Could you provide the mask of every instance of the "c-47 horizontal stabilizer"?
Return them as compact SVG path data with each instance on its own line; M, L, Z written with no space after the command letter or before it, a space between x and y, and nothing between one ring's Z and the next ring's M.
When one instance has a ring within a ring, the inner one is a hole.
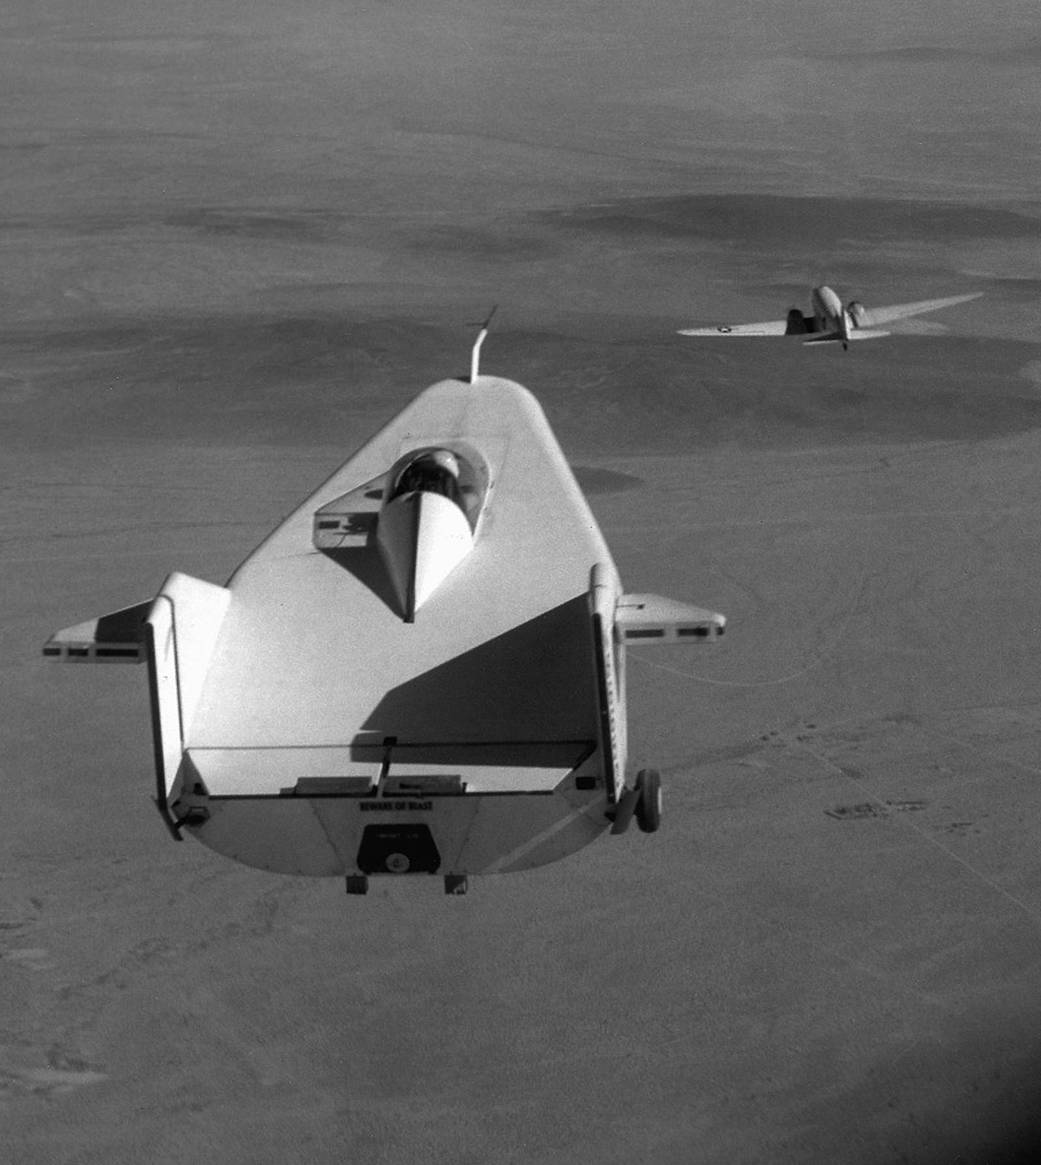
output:
M617 603L615 623L619 636L625 643L696 643L719 638L725 631L726 619L723 615L685 603L655 595L643 594L627 594L620 597Z
M145 660L144 625L154 601L150 599L145 602L59 630L43 646L43 655L65 662L112 663L137 663Z

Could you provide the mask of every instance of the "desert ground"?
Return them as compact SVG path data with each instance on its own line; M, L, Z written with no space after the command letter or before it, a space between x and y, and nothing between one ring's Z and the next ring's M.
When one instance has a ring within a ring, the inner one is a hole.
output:
M1041 148L1041 20L1030 2L703 4L322 3L52 1L1 16L0 718L0 1157L21 1164L337 1162L998 1163L1035 1159L1041 1099L1041 251L1036 180ZM38 654L52 630L151 596L171 568L222 582L278 520L422 387L467 369L472 327L494 302L501 306L482 366L534 390L589 496L627 587L682 597L727 613L731 629L718 647L630 654L631 763L662 769L667 810L660 834L606 837L564 862L526 874L473 880L468 897L444 898L438 880L377 880L367 898L346 898L341 883L264 875L168 837L152 805L151 743L144 669L56 667ZM823 279L869 305L977 291L986 296L847 352L789 341L697 342L674 334L693 323L776 318Z

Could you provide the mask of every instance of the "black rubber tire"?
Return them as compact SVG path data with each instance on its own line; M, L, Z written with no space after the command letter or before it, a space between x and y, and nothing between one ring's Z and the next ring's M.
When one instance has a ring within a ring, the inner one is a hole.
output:
M654 833L660 828L662 803L660 775L657 770L649 769L640 771L637 775L635 787L639 794L635 812L638 827L643 833Z

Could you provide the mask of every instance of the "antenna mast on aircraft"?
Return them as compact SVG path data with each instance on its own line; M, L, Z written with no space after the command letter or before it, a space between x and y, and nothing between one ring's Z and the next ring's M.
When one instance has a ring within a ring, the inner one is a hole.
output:
M497 310L497 304L492 307L487 317L481 321L470 326L479 326L480 330L472 349L470 376L470 383L474 383L479 375L479 365L481 348L488 333L491 321Z

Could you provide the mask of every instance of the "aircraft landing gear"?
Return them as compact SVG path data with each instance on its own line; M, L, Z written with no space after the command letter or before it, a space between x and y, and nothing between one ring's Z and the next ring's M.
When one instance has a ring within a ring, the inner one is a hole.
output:
M614 835L620 835L626 832L637 808L640 796L638 789L634 788L625 788L613 812L611 832Z
M613 812L611 833L617 835L625 833L634 816L640 831L647 833L655 832L660 828L662 803L660 776L657 770L649 769L640 771L637 775L634 787L625 789Z
M649 769L638 772L635 787L637 799L634 811L638 827L643 833L654 833L660 828L662 803L660 776L658 770Z

